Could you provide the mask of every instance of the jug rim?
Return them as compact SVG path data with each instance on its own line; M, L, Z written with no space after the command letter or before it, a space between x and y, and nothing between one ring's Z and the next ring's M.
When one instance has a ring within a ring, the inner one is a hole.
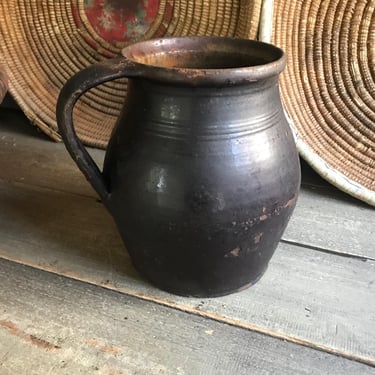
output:
M226 86L256 82L278 75L284 70L286 63L286 57L284 51L275 45L255 40L231 37L211 36L184 36L180 37L166 37L137 42L126 47L122 51L122 55L141 70L140 76L153 80L190 85L222 85ZM241 64L232 63L227 66L221 66L221 62L213 67L205 67L204 63L195 67L177 60L186 58L185 54L200 54L201 58L207 58L210 54L224 57L228 59L234 56L232 60L241 59ZM253 59L258 62L254 64L246 64L246 58Z

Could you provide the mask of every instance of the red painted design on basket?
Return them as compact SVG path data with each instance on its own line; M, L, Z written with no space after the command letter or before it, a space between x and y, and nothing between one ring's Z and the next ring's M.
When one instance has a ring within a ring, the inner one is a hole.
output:
M110 43L117 42L129 42L134 41L143 36L149 29L157 15L160 0L83 0L83 6L86 17L91 26L100 37ZM80 29L83 25L79 9L73 6L73 15L76 24Z
M154 37L162 37L166 35L169 23L170 23L173 17L173 11L174 7L173 6L173 2L168 1L165 6L165 10L162 21L158 28L154 33Z

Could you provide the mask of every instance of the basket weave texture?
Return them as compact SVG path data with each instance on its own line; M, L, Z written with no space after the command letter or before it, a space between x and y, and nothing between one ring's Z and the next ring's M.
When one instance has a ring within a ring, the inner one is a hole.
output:
M8 88L8 77L4 68L0 65L0 102L1 104L7 92Z
M375 205L375 22L375 2L366 0L315 0L293 1L275 0L273 43L284 49L288 57L288 65L281 78L281 93L286 110L292 121L300 153L323 177L341 189L370 204Z
M206 35L233 36L247 38L256 38L261 8L261 0L145 0L141 1L111 0L0 0L0 64L7 65L10 81L10 92L31 121L55 140L59 140L55 116L55 107L58 95L68 78L88 65L119 54L121 49L130 43L140 40L163 36ZM76 106L75 115L76 132L85 144L102 148L106 146L126 93L126 79L102 85L86 94Z

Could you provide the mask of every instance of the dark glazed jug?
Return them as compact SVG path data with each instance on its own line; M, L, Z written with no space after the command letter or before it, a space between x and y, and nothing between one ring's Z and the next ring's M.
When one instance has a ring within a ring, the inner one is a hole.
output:
M181 295L203 297L225 295L255 283L265 271L295 206L300 183L300 167L294 140L283 111L279 95L278 76L286 64L283 52L274 46L255 41L214 37L184 37L153 40L134 44L124 49L122 57L93 65L80 72L70 79L61 92L57 108L58 125L67 148L76 163L97 192L115 220L134 265L143 276L162 289ZM109 143L102 173L97 167L75 134L72 121L72 111L76 101L87 90L104 82L121 77L129 78L125 104Z

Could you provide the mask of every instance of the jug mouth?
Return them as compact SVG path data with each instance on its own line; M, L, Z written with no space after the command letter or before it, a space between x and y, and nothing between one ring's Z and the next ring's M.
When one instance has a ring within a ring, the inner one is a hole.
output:
M237 38L204 36L194 36L192 37L171 37L147 40L130 45L122 50L123 57L140 66L147 78L159 80L160 79L178 83L178 82L192 85L205 83L210 84L234 84L258 81L280 74L286 65L286 59L283 50L271 44L253 40Z

